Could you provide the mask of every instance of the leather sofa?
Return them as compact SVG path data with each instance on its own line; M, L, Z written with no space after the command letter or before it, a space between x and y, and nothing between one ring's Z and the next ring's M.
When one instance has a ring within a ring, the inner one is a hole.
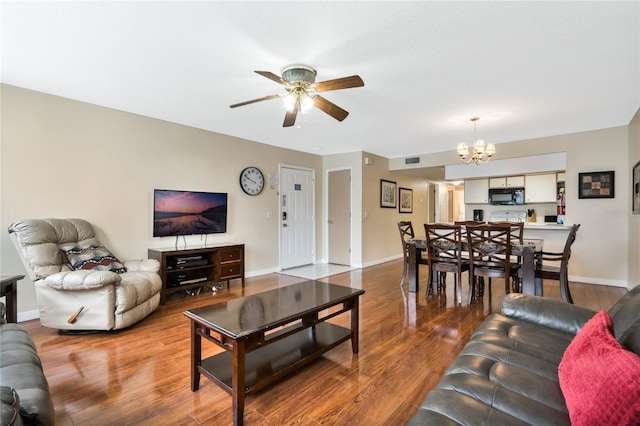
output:
M603 424L638 424L640 420L640 371L637 367L640 363L640 292L639 286L624 295L609 311L599 313L582 307L530 295L510 294L503 299L501 313L489 315L476 330L461 352L434 388L427 395L406 425L565 425L576 424L576 415L587 419L587 424L601 424L592 419L610 409L609 418ZM618 363L604 357L590 337L584 335L596 318L608 313L613 324L610 328L610 339L625 356L630 356L636 368L632 368L628 361ZM632 420L617 421L614 416L625 410L632 410ZM599 367L594 367L579 357L589 356L590 345L594 345L593 359ZM568 375L580 366L585 368L577 378L582 387L574 387L576 377ZM598 396L591 403L581 402L593 391ZM632 400L621 403L618 392ZM578 341L583 341L587 344L575 352ZM622 370L612 375L619 363Z
M84 219L28 219L9 225L9 234L31 279L34 283L41 324L46 327L72 332L121 329L137 323L155 311L159 305L162 282L158 273L160 265L156 259L140 259L121 262L97 240L92 225Z
M49 387L38 356L34 342L29 333L20 325L13 323L6 323L4 316L4 305L0 302L0 424L5 425L54 425L54 409Z

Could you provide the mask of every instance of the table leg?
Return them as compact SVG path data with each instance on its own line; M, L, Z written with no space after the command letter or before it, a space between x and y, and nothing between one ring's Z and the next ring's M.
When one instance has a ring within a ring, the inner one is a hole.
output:
M535 295L541 296L542 298L543 294L543 287L542 278L540 277L536 277L535 280ZM542 257L541 255L536 257L535 266L536 270L540 270L542 267Z
M0 285L0 297L6 297L5 301L6 309L6 321L10 323L17 323L17 282L25 277L21 275L22 276L1 276Z
M235 341L234 340L232 355L232 396L233 422L234 426L239 426L243 425L243 417L245 398L245 369L246 343L244 339L240 339Z
M201 337L198 333L198 327L197 323L193 320L191 320L191 390L194 392L199 389L200 375L198 367L200 366L201 358Z
M419 252L415 244L409 244L409 255L408 278L408 291L413 292L419 292L419 266L418 261L419 257Z
M359 295L354 298L353 304L351 310L351 330L352 334L351 338L352 342L352 350L354 354L358 354L359 348Z
M527 294L536 295L535 284L535 265L534 252L532 247L524 247L523 251L522 260L522 293Z
M6 293L6 316L7 322L12 323L17 323L17 280L13 280L10 284L8 288L8 293Z

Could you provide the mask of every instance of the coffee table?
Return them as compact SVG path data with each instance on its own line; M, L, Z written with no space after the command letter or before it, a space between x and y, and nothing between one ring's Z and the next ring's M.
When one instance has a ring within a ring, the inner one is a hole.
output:
M329 350L350 339L354 355L358 353L359 315L359 296L363 294L364 290L315 281L307 281L183 312L191 320L191 391L198 391L201 373L232 395L233 417L234 425L242 425L245 396L264 387L306 365ZM202 338L214 343L226 351L202 360ZM327 322L327 320L350 311L350 329Z

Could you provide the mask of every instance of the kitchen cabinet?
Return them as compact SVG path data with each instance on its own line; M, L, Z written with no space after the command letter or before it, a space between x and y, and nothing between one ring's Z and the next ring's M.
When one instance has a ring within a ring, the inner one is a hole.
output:
M478 179L476 180L465 180L464 185L464 200L465 204L488 204L488 199L489 179Z
M556 173L549 174L527 175L525 181L525 203L543 203L556 202L557 193L556 192Z
M489 178L489 188L503 188L520 187L524 187L525 177L523 176L510 176L506 177Z
M566 177L566 173L564 172L560 172L558 173L557 174L557 182L565 182Z

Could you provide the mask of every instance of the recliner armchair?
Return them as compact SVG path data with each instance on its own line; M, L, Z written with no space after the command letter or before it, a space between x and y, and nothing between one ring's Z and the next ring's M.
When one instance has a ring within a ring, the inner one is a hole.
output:
M120 329L133 325L148 316L159 306L162 283L158 273L160 265L158 261L151 259L126 261L122 263L99 242L90 223L82 219L30 219L17 222L9 226L9 234L35 286L41 324L46 327L67 331Z

